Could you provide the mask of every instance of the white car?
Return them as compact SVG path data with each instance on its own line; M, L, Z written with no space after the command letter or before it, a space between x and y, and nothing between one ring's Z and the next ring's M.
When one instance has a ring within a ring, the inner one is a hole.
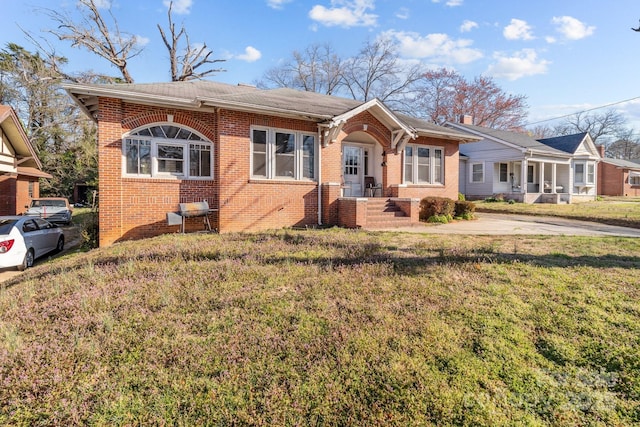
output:
M72 208L66 198L58 197L42 197L32 199L30 204L26 206L27 210L25 215L30 216L34 216L42 218L54 223L60 223L68 225L72 222Z
M61 252L64 248L65 239L63 230L56 225L40 218L25 216L0 216L0 268L16 267L21 271L33 265L35 259L54 251Z

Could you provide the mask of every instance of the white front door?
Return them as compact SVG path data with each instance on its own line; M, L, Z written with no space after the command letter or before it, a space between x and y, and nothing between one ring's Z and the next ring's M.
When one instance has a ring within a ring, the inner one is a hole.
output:
M364 173L363 168L363 150L361 147L345 145L343 147L343 166L344 196L347 197L361 197L363 194L363 190L362 185Z

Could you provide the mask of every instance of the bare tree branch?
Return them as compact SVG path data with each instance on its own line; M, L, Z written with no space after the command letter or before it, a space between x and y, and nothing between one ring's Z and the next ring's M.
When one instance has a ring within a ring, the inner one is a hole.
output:
M209 68L198 71L201 67L226 61L222 59L210 59L212 52L204 43L201 47L196 47L191 44L189 37L183 25L177 33L172 17L172 11L173 1L171 1L167 13L168 16L170 39L162 28L159 23L157 26L164 43L169 53L171 78L172 81L183 81L199 79L215 73L226 71L220 68ZM183 55L179 55L179 46L181 37L184 37L186 44Z
M134 35L125 34L120 31L117 21L109 8L109 14L114 22L111 29L106 22L98 9L94 0L78 0L78 6L82 15L82 22L75 22L67 15L52 9L45 9L48 16L59 24L57 29L48 31L60 40L70 42L72 47L81 47L107 60L119 69L125 82L130 83L134 81L127 68L127 61L136 56L142 51L138 44L138 38Z

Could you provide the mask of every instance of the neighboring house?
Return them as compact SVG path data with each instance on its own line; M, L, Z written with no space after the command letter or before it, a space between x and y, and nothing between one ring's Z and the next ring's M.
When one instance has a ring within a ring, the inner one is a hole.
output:
M539 141L523 133L510 131L498 130L472 125L469 117L464 115L462 123L447 123L447 127L479 137L480 141L466 143L460 146L461 161L460 170L460 192L470 199L480 199L500 194L507 199L528 203L568 203L578 201L596 199L596 165L599 155L589 137L583 138L574 146L575 136L563 137L563 143L550 140ZM564 150L570 146L569 151Z
M8 106L0 105L0 215L10 215L23 214L32 197L39 197L39 179L53 177L41 170L42 166L31 143L25 133L22 125L13 109Z
M640 196L640 164L627 160L604 158L604 146L599 146L602 158L598 165L598 194L608 196L632 196L636 197Z
M148 84L88 85L66 84L65 89L98 125L100 246L126 239L177 231L177 226L167 224L168 212L177 212L180 203L207 201L211 209L210 224L220 232L328 225L369 228L418 222L419 199L428 195L457 198L459 143L478 139L472 136L393 112L378 100L364 102L283 88L269 90L204 81ZM202 228L202 221L191 217L186 224L188 229Z

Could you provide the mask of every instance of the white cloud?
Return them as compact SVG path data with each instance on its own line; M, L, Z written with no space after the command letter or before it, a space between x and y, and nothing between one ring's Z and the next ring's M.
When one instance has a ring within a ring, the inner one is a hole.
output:
M509 25L504 28L503 33L504 37L509 40L531 40L534 38L531 32L532 28L526 21L518 19L512 19Z
M453 7L461 6L463 4L464 0L447 0L444 2L446 6ZM443 1L441 0L432 0L433 3L440 3Z
M260 59L262 55L260 51L255 48L251 46L247 46L245 49L245 53L243 54L236 55L235 58L243 61L250 62L254 62Z
M395 16L400 19L401 19L405 20L410 18L410 12L408 8L403 7L399 9Z
M575 18L568 16L564 16L560 17L554 17L551 22L556 25L556 30L562 34L567 40L579 40L587 37L593 34L596 28L595 26L589 26Z
M99 9L109 9L111 6L111 0L94 0L94 2L95 6Z
M136 45L140 47L148 45L150 43L150 39L146 37L138 35L135 36L136 41Z
M448 35L436 33L427 35L423 37L416 33L410 32L404 32L388 31L382 36L397 40L400 54L408 58L415 58L436 60L450 64L461 64L470 63L483 57L481 50L470 48L474 41L466 39L452 40Z
M275 9L282 9L284 5L285 4L290 2L293 0L267 0L267 5L272 8Z
M469 20L465 20L462 24L459 29L462 33L471 31L474 29L479 27L479 23Z
M550 62L546 60L538 58L534 49L524 49L511 56L507 56L501 53L494 54L494 58L498 61L487 69L487 73L497 78L505 78L512 81L527 76L531 76L546 73Z
M320 23L326 26L339 26L347 28L357 26L374 26L377 22L377 15L367 12L374 9L374 0L332 0L330 9L320 5L316 5L310 10L309 15L311 19Z
M192 6L193 0L173 0L172 11L178 15L189 14ZM163 0L164 6L168 8L171 4L171 0Z

